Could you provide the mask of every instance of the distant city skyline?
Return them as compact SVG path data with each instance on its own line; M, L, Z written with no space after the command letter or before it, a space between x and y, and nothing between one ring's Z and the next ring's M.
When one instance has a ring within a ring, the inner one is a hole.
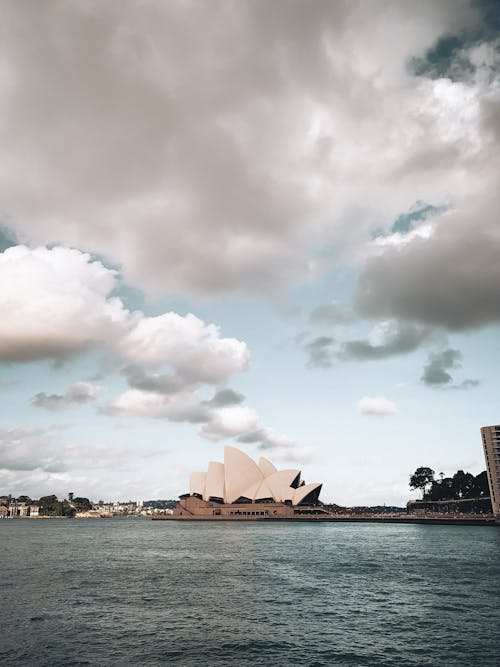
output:
M224 444L238 446L255 459L268 456L282 468L307 468L307 481L322 480L322 500L343 505L403 505L420 494L409 489L408 478L419 465L448 475L462 468L476 475L485 469L480 427L500 422L499 336L500 174L500 13L497 3L467 0L345 2L225 2L212 2L4 3L0 77L0 402L0 493L38 497L51 493L100 498L177 498L195 461L205 470L210 460L222 461Z

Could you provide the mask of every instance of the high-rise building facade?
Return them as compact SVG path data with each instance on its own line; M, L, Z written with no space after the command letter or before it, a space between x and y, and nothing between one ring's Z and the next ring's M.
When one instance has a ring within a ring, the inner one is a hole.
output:
M491 426L486 426L481 428L481 433L486 463L487 475L489 484L491 501L494 515L499 522L500 520L500 425L495 425Z

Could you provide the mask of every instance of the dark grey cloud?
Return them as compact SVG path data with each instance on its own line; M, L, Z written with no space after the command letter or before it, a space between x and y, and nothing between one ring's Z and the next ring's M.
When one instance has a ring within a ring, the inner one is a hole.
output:
M393 328L384 336L384 340L379 344L374 344L366 339L353 340L342 343L338 355L341 360L376 360L398 355L411 353L420 347L424 343L436 336L436 332L431 328L404 322L396 322Z
M309 317L309 321L313 324L331 326L329 325L347 324L353 321L354 315L349 307L344 304L333 302L331 303L321 304L313 309Z
M449 348L442 351L430 354L421 379L423 383L432 386L443 386L451 383L453 379L451 375L448 371L460 367L463 356L459 350Z
M500 94L498 92L489 96L484 101L482 105L482 113L481 120L482 128L485 133L490 139L492 147L500 145Z
M184 422L192 424L204 424L209 421L212 413L203 403L198 403L194 402L191 404L187 403L176 410L171 411L167 418L171 421L180 422Z
M31 400L32 404L38 407L53 411L63 410L81 406L89 403L95 400L100 390L98 386L88 382L77 382L72 385L62 394L48 394L44 392L37 393Z
M242 403L245 399L244 395L233 390L228 388L217 391L211 399L205 402L206 405L212 407L224 407L230 405L236 405Z
M305 345L304 348L309 356L308 366L316 368L327 368L332 365L333 347L335 343L335 339L332 337L324 336L320 336Z
M123 372L130 387L143 391L152 392L168 395L169 394L175 394L185 387L185 381L176 374L171 372L167 373L149 373L139 366L132 365L124 368Z
M256 444L261 442L265 437L263 430L258 430L254 431L251 431L247 433L238 436L237 441L243 444Z
M316 271L312 256L327 243L358 248L369 224L367 210L386 211L388 173L394 173L394 161L412 154L428 134L445 155L446 138L428 133L427 119L422 124L422 92L412 96L403 66L409 56L426 50L438 36L471 21L466 0L406 3L397 0L371 3L291 0L284 2L235 2L197 3L122 0L114 3L7 1L2 4L1 55L7 75L0 80L2 105L0 196L21 237L34 244L59 243L97 253L122 266L125 277L132 284L154 292L188 290L207 292L234 290L270 294L275 287L303 279ZM351 184L363 178L367 203L356 227L345 225L344 213L360 206L359 192ZM405 176L389 188L406 202L416 185ZM393 123L395 115L406 123Z
M450 372L461 367L463 356L458 349L448 348L437 352L430 353L423 371L421 381L428 386L458 390L466 390L477 387L481 382L476 379L466 379L457 384L453 384L453 377Z
M500 240L498 214L500 207L500 197L487 192L481 202L470 202L461 209L446 214L436 221L432 235L428 238L414 238L408 244L396 247L384 247L378 254L367 261L360 274L357 290L357 303L360 313L369 317L395 317L457 331L476 328L500 321L500 262Z

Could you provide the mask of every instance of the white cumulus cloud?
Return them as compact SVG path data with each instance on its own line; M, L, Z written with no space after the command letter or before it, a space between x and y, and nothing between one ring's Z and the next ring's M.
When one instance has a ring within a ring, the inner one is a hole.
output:
M23 361L44 358L61 359L99 344L109 345L126 334L130 316L120 299L110 296L117 283L116 272L107 268L100 262L91 260L90 256L77 250L61 247L49 248L41 247L33 249L23 246L14 246L0 254L0 361Z
M188 314L184 317L172 312L155 317L140 317L127 334L118 344L120 354L132 362L144 366L161 366L168 359L178 375L188 380L213 384L224 381L229 375L245 370L249 363L249 353L246 344L236 339L221 338L219 328L212 324L207 325L193 314Z
M201 434L206 438L217 441L228 438L236 437L246 433L252 432L259 428L259 423L257 414L253 409L243 406L228 406L213 411L211 418L201 429Z
M360 413L368 415L378 415L383 416L392 415L397 412L397 408L396 404L385 397L374 397L364 396L359 400L357 405Z
M131 388L126 391L107 404L103 411L108 414L120 416L127 416L160 419L166 419L172 421L199 423L208 419L209 409L200 403L195 392L188 390L166 395L152 391L147 391Z
M51 249L44 247L32 249L25 246L7 248L0 257L0 361L23 361L47 358L62 359L98 346L105 348L121 360L150 368L166 367L177 383L183 385L216 384L225 381L231 375L245 370L249 363L249 353L245 343L235 339L221 337L219 328L213 324L206 324L191 313L184 316L171 312L150 318L141 312L130 312L119 298L111 294L119 282L117 272L104 266L102 262L92 259L89 254L59 246Z
M236 437L255 432L271 433L260 423L254 409L240 405L220 405L220 396L241 402L243 398L231 390L217 391L212 402L201 398L200 391L207 386L221 387L234 375L244 371L249 367L250 355L245 342L232 338L224 338L216 324L207 324L193 314L182 316L173 311L150 317L139 311L130 312L113 292L118 283L118 273L86 253L63 247L30 249L26 246L13 246L0 254L0 361L17 362L47 358L61 360L96 347L106 350L121 366L130 388L99 409L105 413L201 424L200 435L211 440ZM34 405L51 410L61 410L92 402L97 396L101 388L89 382L76 382L61 394L39 392L31 399ZM271 446L273 438L266 438L266 445Z

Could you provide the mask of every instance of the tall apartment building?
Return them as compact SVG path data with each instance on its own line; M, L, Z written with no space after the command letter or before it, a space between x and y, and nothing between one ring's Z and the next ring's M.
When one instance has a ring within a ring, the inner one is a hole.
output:
M486 466L493 512L497 520L500 521L500 425L495 425L491 426L486 426L481 428L481 433L486 462Z

